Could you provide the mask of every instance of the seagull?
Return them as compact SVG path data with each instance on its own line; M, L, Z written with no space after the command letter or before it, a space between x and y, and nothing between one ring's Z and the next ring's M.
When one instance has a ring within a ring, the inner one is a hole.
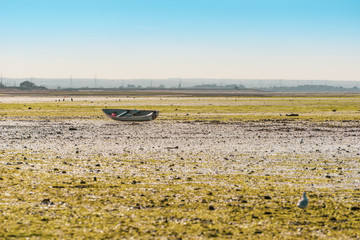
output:
M306 208L309 202L309 201L306 195L306 192L304 192L302 197L298 203L297 206L298 207L303 209Z

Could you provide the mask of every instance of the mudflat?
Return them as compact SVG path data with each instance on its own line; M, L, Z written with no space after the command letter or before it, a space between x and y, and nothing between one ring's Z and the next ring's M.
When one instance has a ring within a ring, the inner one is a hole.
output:
M250 239L273 238L302 239L316 238L339 239L355 239L359 237L360 213L360 126L358 120L339 120L340 111L334 112L333 108L344 106L343 102L324 111L330 116L335 113L337 118L324 120L304 119L300 115L312 114L308 112L300 112L299 118L286 117L284 113L266 111L267 118L277 115L275 119L241 120L245 113L233 113L231 109L226 112L214 112L211 118L200 112L192 119L191 107L209 106L210 112L217 98L202 99L192 104L174 99L168 102L157 99L157 106L164 109L164 117L147 123L127 123L111 121L100 115L93 114L89 105L96 109L126 103L138 107L140 99L106 99L108 105L102 106L104 98L83 99L64 108L65 113L75 105L82 106L86 105L86 109L76 108L82 117L61 117L56 107L64 101L54 103L54 99L3 99L3 109L0 121L0 221L0 238L75 238L193 239L217 238L222 239ZM30 114L5 114L5 104L16 104L18 112L34 111ZM306 209L297 208L296 204L305 190L310 202ZM53 113L52 108L35 104L53 103L56 115L44 117L42 111ZM250 114L261 115L262 111L254 109ZM232 117L224 119L218 118L221 114ZM234 99L225 99L235 105ZM355 109L350 116L358 114Z

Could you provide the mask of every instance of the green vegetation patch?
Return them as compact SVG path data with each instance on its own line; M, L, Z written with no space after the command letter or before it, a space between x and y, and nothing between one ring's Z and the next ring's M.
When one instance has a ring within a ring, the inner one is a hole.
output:
M286 175L258 175L254 172L240 171L234 174L201 174L194 172L182 173L181 169L206 166L211 169L208 164L199 165L198 155L181 162L182 166L177 168L178 163L164 167L170 163L166 160L149 159L145 161L135 156L126 155L118 157L79 159L57 157L52 159L46 152L34 154L30 151L1 151L0 188L2 198L0 204L0 238L37 238L41 239L68 238L94 239L115 238L133 238L150 239L162 236L172 239L185 238L193 239L210 238L226 239L265 238L307 239L314 238L343 239L357 238L359 232L360 216L359 203L353 202L360 197L360 189L333 189L329 187L320 188L309 192L310 206L305 211L295 206L302 192L297 183L308 186L319 183L316 179L307 179L304 172L293 178ZM335 183L336 179L329 179L330 183ZM134 168L139 174L134 175Z
M103 119L104 115L102 114L101 109L106 108L127 108L140 109L159 110L161 113L158 120L203 121L220 121L224 122L243 121L267 121L288 119L293 120L322 121L339 121L360 120L360 97L355 96L347 97L233 97L205 97L201 98L179 97L120 97L78 97L73 101L66 99L49 98L44 102L14 103L0 103L0 118L11 119L47 119L51 120L64 119Z

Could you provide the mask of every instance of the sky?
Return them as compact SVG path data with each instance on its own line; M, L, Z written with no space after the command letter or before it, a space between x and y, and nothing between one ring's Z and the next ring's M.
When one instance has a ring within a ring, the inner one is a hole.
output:
M182 78L283 79L320 80L335 80L360 81L360 0L354 0L0 0L0 72L3 77L13 78L18 77L57 78L71 77L76 78L132 79L141 78L151 79Z

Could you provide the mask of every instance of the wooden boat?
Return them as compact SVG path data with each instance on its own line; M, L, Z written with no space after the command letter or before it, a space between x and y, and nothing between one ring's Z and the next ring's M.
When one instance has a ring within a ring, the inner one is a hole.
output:
M121 121L149 121L153 120L157 118L159 114L159 111L144 110L128 109L102 109L102 110L106 116L114 120Z

